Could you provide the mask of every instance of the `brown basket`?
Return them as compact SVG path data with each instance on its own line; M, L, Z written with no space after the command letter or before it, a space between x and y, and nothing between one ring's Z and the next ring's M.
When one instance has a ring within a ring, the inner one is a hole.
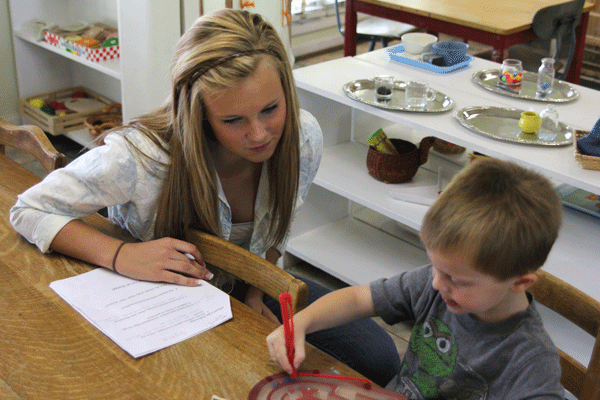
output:
M408 181L414 177L419 167L427 161L429 150L435 139L434 137L427 137L422 139L419 147L412 143L401 139L390 139L399 154L393 155L381 153L372 147L369 147L366 163L369 174L378 180L388 183L398 183Z
M85 119L84 124L91 136L95 139L100 135L106 131L122 124L121 104L117 103L113 103L102 109L102 112L90 115Z
M44 131L54 135L63 134L70 131L84 128L84 120L90 115L101 110L101 107L95 110L83 112L75 112L69 111L64 115L50 115L45 113L38 108L30 104L32 99L40 98L47 102L55 101L62 102L70 98L73 93L78 92L83 92L89 98L93 98L107 105L111 105L112 101L84 87L80 86L51 92L38 94L19 99L19 108L22 115L31 120Z
M463 152L467 149L466 148L440 139L439 138L435 140L433 144L433 148L437 151L444 154L458 154Z
M588 134L588 131L579 130L575 130L574 135L574 152L575 158L579 163L583 169L596 170L600 170L600 157L584 155L580 153L577 147L577 141L582 137Z

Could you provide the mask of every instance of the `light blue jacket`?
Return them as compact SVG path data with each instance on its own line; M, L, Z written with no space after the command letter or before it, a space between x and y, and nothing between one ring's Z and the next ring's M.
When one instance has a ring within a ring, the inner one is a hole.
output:
M131 130L126 133L128 139L143 152L158 162L146 160L135 153L120 133L110 134L105 139L106 145L95 148L80 156L63 168L50 173L43 181L29 189L19 196L17 202L10 210L10 221L15 229L43 252L48 252L51 243L58 232L70 221L91 215L107 206L109 219L114 223L127 230L135 237L143 241L153 240L157 209L157 201L165 171L159 162L168 164L168 157L151 141L138 131ZM300 111L300 142L301 166L298 195L296 203L296 213L306 197L321 160L323 141L321 130L315 118L305 110ZM267 235L270 224L270 214L268 208L268 183L265 166L262 172L255 207L254 229L249 250L263 257L270 246ZM219 182L219 208L223 239L229 240L231 229L231 210ZM282 255L288 239L277 248Z

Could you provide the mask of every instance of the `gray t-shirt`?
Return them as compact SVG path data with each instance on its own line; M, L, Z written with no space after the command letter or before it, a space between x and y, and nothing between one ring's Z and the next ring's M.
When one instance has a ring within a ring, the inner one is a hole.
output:
M370 288L377 313L387 324L410 320L414 321L409 346L398 374L385 388L401 393L410 399L464 399L475 400L564 399L564 390L560 383L561 372L557 350L543 327L542 322L533 302L531 294L527 293L530 303L528 309L499 322L487 323L474 318L467 314L457 315L448 310L439 292L432 288L432 268L428 265L393 277L372 282Z

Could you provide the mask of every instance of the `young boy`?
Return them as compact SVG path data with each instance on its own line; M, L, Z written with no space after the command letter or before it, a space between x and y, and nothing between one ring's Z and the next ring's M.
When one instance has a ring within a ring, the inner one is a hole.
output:
M414 321L409 347L399 372L385 388L401 393L410 399L488 399L506 400L529 399L564 399L564 390L560 383L561 370L557 351L544 329L531 295L525 290L537 281L536 270L542 266L557 236L561 222L561 204L550 182L543 176L512 163L490 158L485 158L468 166L456 176L426 213L421 231L421 237L432 264L390 278L377 280L368 285L341 289L324 296L294 317L295 339L295 366L299 367L305 357L305 334L337 326L357 319L379 316L388 324L409 320ZM271 357L289 374L292 370L287 358L283 330L281 326L266 338Z

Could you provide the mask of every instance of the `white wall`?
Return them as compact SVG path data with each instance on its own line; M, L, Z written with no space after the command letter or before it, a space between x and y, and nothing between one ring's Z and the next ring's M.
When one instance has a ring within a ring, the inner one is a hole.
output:
M12 38L8 5L8 0L0 0L0 95L0 118L4 119L12 123L20 123L18 112L18 92L13 49Z

